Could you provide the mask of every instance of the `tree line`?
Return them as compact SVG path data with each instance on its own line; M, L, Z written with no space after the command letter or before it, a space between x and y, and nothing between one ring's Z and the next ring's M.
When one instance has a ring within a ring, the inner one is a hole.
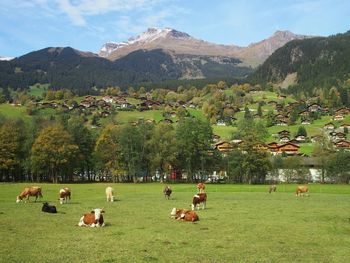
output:
M277 180L279 169L284 169L287 182L305 182L309 180L310 175L301 157L296 156L285 158L281 156L273 157L258 147L267 135L265 129L261 124L248 117L239 123L237 131L233 136L241 138L245 141L240 147L224 154L213 148L212 137L213 133L209 122L190 117L183 117L175 124L160 123L156 124L142 121L137 124L109 125L99 132L87 128L79 116L49 120L36 119L30 124L22 120L6 119L0 116L0 181L9 181L64 182L105 180L119 182L149 181L157 175L163 180L178 180L190 182L206 180L215 171L226 172L227 176L226 181L234 183L266 183L267 176L272 180ZM326 139L317 146L315 158L318 167L322 173L322 181L349 183L350 177L349 152L341 151L334 151L330 143Z

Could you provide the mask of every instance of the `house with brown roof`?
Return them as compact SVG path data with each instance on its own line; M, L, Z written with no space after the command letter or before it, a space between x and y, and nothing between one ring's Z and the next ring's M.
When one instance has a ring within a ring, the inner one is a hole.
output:
M340 114L336 114L333 118L333 120L337 121L342 120L344 120L344 116Z
M337 149L341 149L350 150L350 142L345 140L340 140L342 141L339 141L335 143L334 144Z
M303 118L308 118L309 116L309 111L308 110L304 110L300 112L299 113L298 115Z
M343 108L340 108L335 111L335 115L342 115L344 116L350 114L350 109L346 107L341 107Z
M307 105L307 110L310 112L318 112L322 111L322 106L316 103L314 103L312 104L308 106Z
M286 130L281 130L283 131L279 131L278 134L279 137L286 136L290 136L290 131Z
M270 142L272 143L268 143L267 146L271 153L272 152L278 152L278 150L279 144L276 142Z
M221 141L219 142L214 145L214 149L216 149L221 152L223 153L227 153L233 150L234 148L233 144L228 141Z
M285 153L289 155L293 155L298 154L298 153L300 146L289 142L288 142L284 144L283 144L278 147L278 152L281 153Z
M328 130L334 130L335 129L335 125L332 123L328 123L324 125L323 128L323 129Z

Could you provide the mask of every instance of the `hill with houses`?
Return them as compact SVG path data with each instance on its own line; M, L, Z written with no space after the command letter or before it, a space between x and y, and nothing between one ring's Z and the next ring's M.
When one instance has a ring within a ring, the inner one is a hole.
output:
M97 132L110 123L116 124L131 123L136 126L141 122L157 124L163 122L175 125L180 118L192 117L210 121L214 133L213 140L213 148L225 153L239 147L244 141L233 136L240 122L246 117L247 111L255 121L263 123L267 128L268 133L263 143L255 147L273 154L312 156L316 145L326 139L330 141L335 149L350 149L350 138L348 132L350 128L350 107L341 107L331 108L324 103L318 102L316 97L306 100L295 100L292 96L284 95L271 91L263 91L249 85L235 85L231 87L213 84L208 86L202 90L181 90L177 92L164 90L156 90L152 92L140 91L123 92L118 91L96 96L89 95L81 97L73 96L69 99L50 97L54 91L43 90L40 86L32 87L27 100L23 105L18 102L0 104L0 110L1 114L11 118L18 117L29 123L36 118L56 119L63 115L77 115L84 116L86 127Z

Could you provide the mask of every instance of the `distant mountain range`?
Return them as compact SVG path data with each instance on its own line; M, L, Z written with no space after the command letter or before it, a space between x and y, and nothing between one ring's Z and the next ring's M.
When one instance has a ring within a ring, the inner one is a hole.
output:
M99 53L84 52L68 47L51 47L29 53L23 56L7 61L0 61L0 87L23 88L36 83L50 83L53 88L67 88L80 91L119 85L124 86L147 82L160 82L168 80L239 77L244 77L252 73L255 67L261 63L278 48L293 39L303 39L307 36L296 35L288 31L278 31L271 37L258 43L252 44L247 47L242 47L231 45L219 45L196 39L185 33L170 29L159 29L151 28L138 36L121 43L107 43L103 45Z
M250 78L252 80L258 83L270 82L278 85L283 88L287 88L291 85L298 85L301 89L310 91L316 87L328 88L339 83L339 81L350 79L350 31L328 37L318 37L307 39L291 41L271 55L258 69Z
M169 28L162 29L154 28L149 28L147 31L135 37L130 38L127 42L109 42L103 45L99 52L99 56L107 58L113 61L126 55L134 51L143 49L145 50L162 49L177 54L197 56L231 57L241 60L244 66L248 66L255 67L265 61L274 51L290 41L296 39L304 39L308 36L294 34L289 31L278 31L272 36L257 43L254 43L246 47L242 47L234 45L223 45L211 43L206 41L194 38L186 33L177 31Z

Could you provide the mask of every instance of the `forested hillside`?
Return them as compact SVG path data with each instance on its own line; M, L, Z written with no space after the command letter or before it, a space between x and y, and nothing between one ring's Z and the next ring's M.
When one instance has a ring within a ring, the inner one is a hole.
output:
M10 61L0 61L0 87L6 89L10 88L15 89L24 89L36 83L48 83L54 89L69 89L74 91L78 94L94 94L99 89L111 86L126 86L149 82L156 83L163 82L169 80L208 78L242 77L251 72L252 68L237 66L240 61L237 59L221 57L199 56L188 56L172 54L159 49L152 50L148 51L144 50L139 50L129 54L113 62L107 59L99 57L92 53L82 52L68 47L66 48L48 48L33 52Z
M319 37L300 40L294 40L288 43L283 47L274 52L250 78L254 83L267 83L269 82L282 84L286 78L295 75L290 83L294 89L304 90L311 93L314 88L329 88L339 83L339 80L347 80L350 76L350 32L328 37Z

